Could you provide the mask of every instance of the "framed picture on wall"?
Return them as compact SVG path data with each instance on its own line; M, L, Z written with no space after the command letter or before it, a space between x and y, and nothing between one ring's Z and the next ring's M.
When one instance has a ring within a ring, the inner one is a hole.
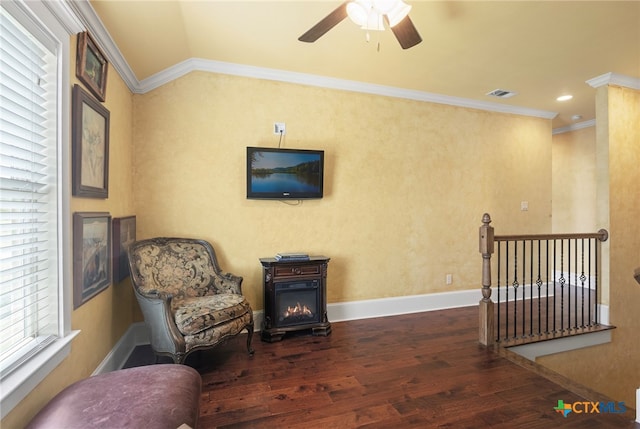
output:
M79 80L101 101L105 102L108 65L106 58L88 32L83 32L78 34L77 41L76 74Z
M76 212L73 216L73 246L74 310L108 287L111 282L111 265L112 261L111 240L111 217L109 213L103 212Z
M109 141L110 112L79 85L74 85L72 105L72 195L81 197L108 198Z
M128 251L129 247L136 239L136 216L127 216L129 217L114 218L112 223L113 235L113 275L114 283L120 283L129 276Z

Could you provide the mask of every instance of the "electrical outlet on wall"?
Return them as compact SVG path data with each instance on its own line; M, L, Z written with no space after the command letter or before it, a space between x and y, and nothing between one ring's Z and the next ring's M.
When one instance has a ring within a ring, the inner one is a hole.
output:
M452 274L446 274L446 284L448 285L452 284Z
M284 135L286 132L286 128L285 123L277 122L275 123L274 124L274 134L280 134Z

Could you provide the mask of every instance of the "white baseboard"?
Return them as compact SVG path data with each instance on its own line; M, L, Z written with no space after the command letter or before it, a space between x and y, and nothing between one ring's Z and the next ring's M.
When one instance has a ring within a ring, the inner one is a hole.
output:
M480 289L476 289L428 294L336 303L328 303L327 308L327 317L330 322L337 322L399 315L479 305L482 295ZM127 331L96 369L92 375L103 373L122 368L134 348L139 345L149 344L148 330L142 321L131 325ZM254 325L256 331L260 331L265 313L261 310L254 312ZM608 324L609 318L608 306L599 305L600 323Z
M478 289L438 293L397 297L327 304L327 315L330 322L336 322L398 315L478 305L482 297L479 287Z
M389 316L419 312L477 305L482 296L479 289L470 290L387 298L331 304L327 305L328 318L330 322L335 322ZM135 347L139 345L149 344L148 330L142 321L131 325L127 331L96 369L92 375L104 373L122 368ZM261 310L254 312L254 324L256 332L260 330L265 313Z
M639 423L640 423L640 389L639 387L636 391L636 422Z
M339 303L328 303L327 308L327 317L330 322L337 322L399 315L477 305L482 297L480 289L468 290L409 296L395 297ZM261 329L264 314L261 310L253 313L256 332Z
M149 344L149 334L144 322L138 322L132 324L112 349L94 371L92 376L113 371L119 369L123 368L129 356L136 346L140 345Z
M599 323L607 325L609 324L609 306L607 305L598 304Z

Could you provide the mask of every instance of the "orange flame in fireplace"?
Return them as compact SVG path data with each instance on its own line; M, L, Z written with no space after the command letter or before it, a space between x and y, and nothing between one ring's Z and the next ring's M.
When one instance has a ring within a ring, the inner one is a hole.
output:
M313 316L313 313L311 309L305 305L301 305L298 301L294 307L288 306L286 311L282 314L284 318L299 316Z

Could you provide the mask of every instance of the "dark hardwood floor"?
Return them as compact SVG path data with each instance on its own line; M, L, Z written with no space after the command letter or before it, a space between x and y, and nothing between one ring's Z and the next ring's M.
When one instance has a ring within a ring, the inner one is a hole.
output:
M263 343L257 333L254 341L255 355L250 358L246 352L244 335L233 339L216 349L191 355L186 362L201 372L203 383L200 420L200 428L485 428L640 428L640 424L633 423L636 414L631 409L623 415L610 413L592 414L571 413L565 418L554 410L560 400L569 403L587 401L609 401L604 396L577 385L549 371L538 370L535 364L519 360L503 349L499 352L479 346L477 340L478 307L456 309L338 323L332 323L332 334L326 338L300 334L286 336L280 343Z

